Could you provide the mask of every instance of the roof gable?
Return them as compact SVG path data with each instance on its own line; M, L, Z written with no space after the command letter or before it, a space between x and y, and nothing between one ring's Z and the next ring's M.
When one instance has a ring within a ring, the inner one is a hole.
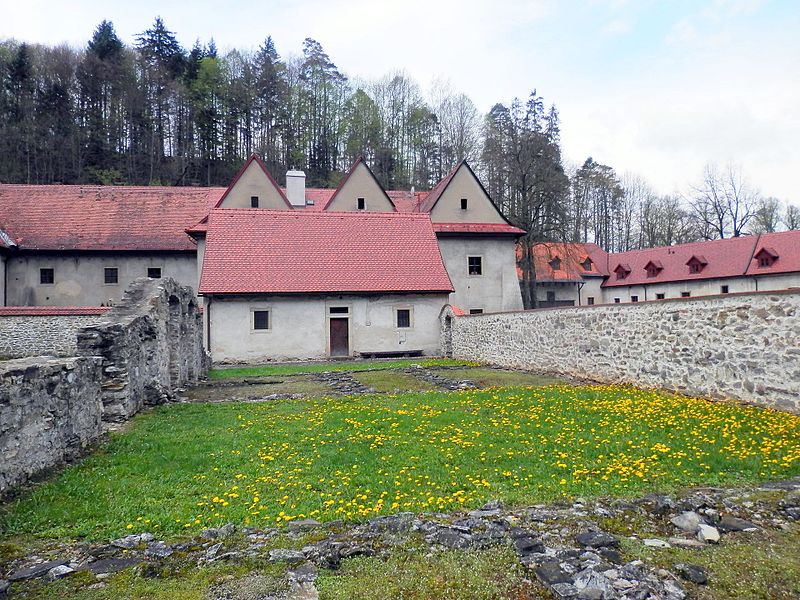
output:
M258 208L266 208L278 210L283 210L292 208L285 194L269 172L263 161L254 153L246 162L231 182L214 208L251 208L251 198L256 197L258 201Z
M215 209L210 214L199 292L206 295L225 294L360 293L449 293L453 288L443 263L435 233L427 215L394 213L367 213Z
M350 168L331 197L325 205L324 210L344 212L396 212L396 207L369 167L363 157L359 157ZM359 208L359 198L363 203L363 208Z
M460 163L443 179L432 189L420 206L420 212L429 212L434 223L477 223L510 224L494 203L478 178L465 160ZM466 208L462 208L462 200L466 200Z

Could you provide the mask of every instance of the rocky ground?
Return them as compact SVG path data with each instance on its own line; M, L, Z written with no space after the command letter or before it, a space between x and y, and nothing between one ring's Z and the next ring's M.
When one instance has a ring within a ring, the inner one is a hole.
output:
M36 553L15 557L0 564L0 598L13 597L48 582L80 575L83 588L102 589L113 574L131 568L138 577L169 577L176 563L201 566L222 561L282 566L282 576L269 578L256 569L237 581L222 581L210 587L209 596L217 600L252 597L275 600L306 600L319 597L314 583L319 575L337 571L344 562L359 556L385 558L401 549L424 553L431 557L450 549L481 551L502 546L511 547L540 595L531 597L586 600L636 599L675 600L691 597L704 586L714 586L714 577L704 567L689 561L672 563L669 568L631 557L639 547L656 551L678 548L702 552L710 547L772 531L793 531L800 525L800 478L743 489L698 488L675 496L653 495L633 500L597 500L513 508L492 501L479 510L455 514L398 514L379 517L363 523L297 521L282 529L237 528L234 524L204 531L198 538L165 541L145 532L104 543L42 544ZM241 592L243 588L263 590L259 593Z

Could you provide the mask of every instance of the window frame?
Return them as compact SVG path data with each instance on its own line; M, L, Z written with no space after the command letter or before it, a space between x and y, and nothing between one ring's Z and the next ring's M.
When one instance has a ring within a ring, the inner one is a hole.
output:
M594 296L591 296L587 297L587 305L595 305L595 298Z
M148 266L146 269L146 275L148 279L162 279L163 277L163 268L159 266L158 267L154 267ZM156 269L158 269L159 275L158 277L154 277L150 275L150 271Z
M49 286L51 285L55 285L55 267L39 267L39 285L45 285ZM44 281L44 276L45 272L49 273L49 277L50 281Z
M107 286L115 286L119 285L119 267L103 267L103 284ZM115 281L112 282L108 281L108 274L113 270L115 277Z
M394 309L394 321L395 329L402 330L407 330L414 329L413 307L409 306L396 306ZM402 311L407 312L408 316L408 324L404 326L400 326L400 314Z
M464 211L468 210L468 198L461 198L460 201L461 210L465 210Z
M470 308L469 311L469 315L477 315L484 314L484 309L482 308Z
M665 293L656 293L656 300L662 300L666 299Z
M621 303L621 299L620 297L616 297L613 299L615 304L617 304Z
M687 298L691 297L691 291L682 291L681 293L681 297L683 298Z
M366 199L363 197L357 197L357 200L356 207L358 211L366 211Z
M253 208L259 208L259 204L260 200L258 195L254 195L250 197L250 207Z
M273 327L273 321L272 308L270 307L257 306L257 307L250 307L250 333L264 333L271 332ZM267 323L267 327L264 328L260 327L256 327L256 313L266 313Z
M730 285L721 285L720 292L722 294L728 294L730 293L729 286Z
M637 295L631 295L630 298L631 303L638 303L639 301L639 296Z
M467 277L482 277L484 273L483 256L481 255L467 255ZM469 262L473 259L478 259L478 273L471 273L472 269Z

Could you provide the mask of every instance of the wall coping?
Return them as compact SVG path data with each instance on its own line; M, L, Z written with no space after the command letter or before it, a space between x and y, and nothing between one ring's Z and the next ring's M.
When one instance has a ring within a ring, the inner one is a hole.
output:
M790 288L792 289L737 292L725 294L712 294L700 296L644 300L637 302L613 303L603 303L591 305L564 306L508 311L486 312L478 314L453 315L459 318L470 318L509 314L538 313L543 312L606 308L610 307L627 309L636 307L640 305L652 305L658 303L688 303L700 301L730 298L759 297L774 295L800 295L800 288Z
M7 306L5 307L0 307L0 317L5 316L79 316L104 315L112 308L108 307L88 306Z

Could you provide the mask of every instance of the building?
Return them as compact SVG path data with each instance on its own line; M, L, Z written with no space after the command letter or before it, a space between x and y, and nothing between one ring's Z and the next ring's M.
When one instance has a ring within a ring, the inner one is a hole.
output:
M538 306L585 305L600 303L623 303L743 292L781 290L800 287L800 231L787 231L608 254L594 244L537 244L534 249Z
M216 359L247 360L274 358L307 358L342 354L417 351L432 353L438 348L438 314L446 304L454 304L471 313L521 309L522 303L515 270L515 243L523 231L508 223L467 163L462 162L429 192L385 191L362 158L355 161L336 189L307 189L303 172L288 171L286 188L281 188L256 155L249 159L227 188L202 188L0 185L0 278L4 283L3 304L23 306L113 305L134 278L169 276L196 289L211 306L207 314L207 339ZM255 335L255 319L267 319L268 332L278 332L288 322L307 345L290 345L291 335ZM225 256L238 260L237 278L211 275ZM320 306L331 306L350 315L310 320ZM347 320L347 346L331 342L331 326L340 327ZM309 262L319 265L318 271L301 271L291 266ZM270 285L252 281L242 289L243 281L260 277L273 281ZM345 276L353 275L360 283L348 289ZM247 322L233 326L239 313L247 316ZM267 312L253 308L258 303L271 305ZM280 256L262 253L280 246ZM304 281L305 289L294 288L293 280ZM388 309L373 318L371 311L380 307ZM241 238L245 222L251 237ZM415 289L406 288L403 279L414 282ZM431 279L419 278L432 269ZM263 344L269 338L282 344ZM328 226L335 236L323 234ZM381 277L371 269L378 264Z

